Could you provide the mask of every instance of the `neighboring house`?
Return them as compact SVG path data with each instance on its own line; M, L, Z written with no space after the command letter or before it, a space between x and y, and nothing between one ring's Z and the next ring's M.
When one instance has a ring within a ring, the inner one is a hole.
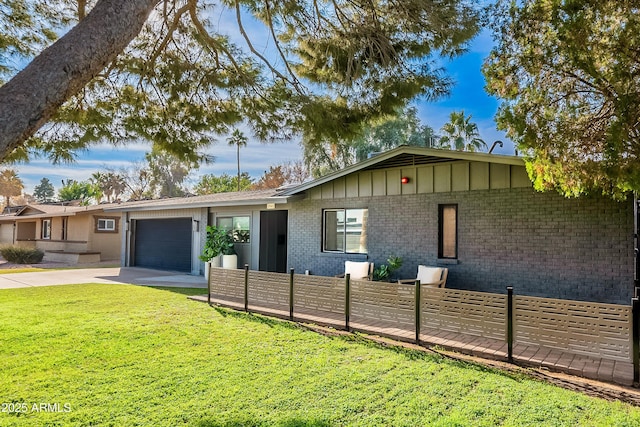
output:
M501 293L510 285L517 294L628 304L633 294L633 201L617 202L600 196L567 199L554 192L540 193L533 190L520 157L474 153L403 146L314 181L288 189L257 192L223 193L215 195L124 204L114 210L122 213L127 232L123 236L122 265L136 265L187 271L198 275L204 266L197 257L203 248L206 224L218 224L246 232L248 241L236 243L240 258L239 266L247 263L253 269L284 272L293 267L296 272L330 276L343 272L345 260L371 260L378 266L394 255L402 257L405 263L397 275L403 278L415 277L418 264L441 265L450 268L446 287Z
M121 221L119 213L112 212L107 214L104 210L111 205L81 206L68 206L35 204L26 206L14 213L0 216L0 244L10 244L29 247L37 247L45 252L45 261L81 262L94 262L120 259L121 237Z

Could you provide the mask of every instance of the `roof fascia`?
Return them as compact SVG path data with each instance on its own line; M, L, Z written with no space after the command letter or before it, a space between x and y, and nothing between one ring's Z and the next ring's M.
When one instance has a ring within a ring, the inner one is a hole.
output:
M236 200L209 202L188 203L176 204L170 204L154 203L153 205L128 207L123 206L106 209L104 210L110 212L141 211L149 211L183 209L196 209L214 207L243 207L256 206L256 207L272 203L281 204L285 204L300 197L294 196L288 196L284 197L280 196L275 196L261 199L245 200Z
M14 218L23 222L27 222L32 219L43 219L57 217L63 217L76 216L76 212L65 212L61 213L44 213L40 214L32 215L18 217Z

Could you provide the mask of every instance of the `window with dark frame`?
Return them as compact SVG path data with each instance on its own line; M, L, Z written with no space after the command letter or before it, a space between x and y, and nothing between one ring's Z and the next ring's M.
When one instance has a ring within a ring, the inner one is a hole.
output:
M439 225L438 248L438 258L447 259L458 259L458 253L457 226L458 222L457 213L458 204L448 204L444 205L439 205Z
M367 254L367 231L368 209L325 209L323 212L323 231L322 252L353 253Z

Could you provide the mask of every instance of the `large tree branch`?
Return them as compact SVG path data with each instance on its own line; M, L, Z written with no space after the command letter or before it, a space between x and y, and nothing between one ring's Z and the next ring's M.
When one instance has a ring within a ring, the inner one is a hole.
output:
M250 38L246 32L244 26L242 22L240 4L238 0L235 1L236 19L238 26L239 30L251 52L263 62L270 70L274 75L291 84L301 93L298 83L294 75L293 81L290 80L284 75L276 69L273 66L268 59L258 52L253 45ZM290 72L290 70L287 64L287 68ZM287 62L285 59L285 65Z
M91 12L64 36L40 54L25 68L7 83L0 88L0 158L4 158L10 151L30 137L53 116L59 107L68 99L79 91L123 51L130 41L138 35L152 10L159 0L99 0Z

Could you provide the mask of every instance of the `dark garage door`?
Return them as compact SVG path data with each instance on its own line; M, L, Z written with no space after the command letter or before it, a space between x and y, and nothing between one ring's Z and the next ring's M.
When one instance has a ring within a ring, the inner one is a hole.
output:
M190 272L191 268L192 225L191 218L178 218L176 219L159 219L137 220L135 224L134 261L135 266L167 270Z

